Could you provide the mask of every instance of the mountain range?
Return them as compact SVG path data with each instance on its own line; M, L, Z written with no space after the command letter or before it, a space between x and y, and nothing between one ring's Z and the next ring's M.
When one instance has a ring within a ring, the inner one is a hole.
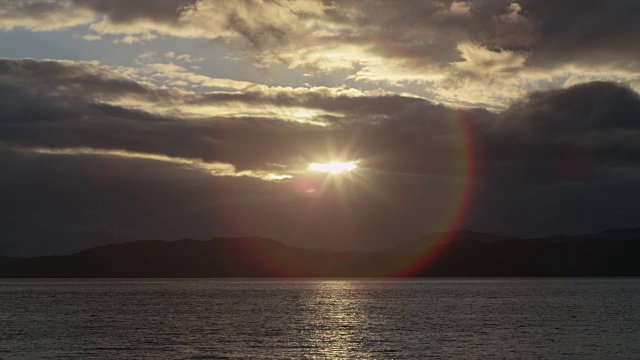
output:
M230 238L215 238L205 241L186 239L175 241L150 240L130 242L97 247L69 255L22 258L0 256L0 277L140 278L174 277L178 278L205 277L372 277L395 276L438 277L570 276L640 276L640 228L634 229L617 229L598 233L575 236L558 235L545 238L526 239L500 236L464 230L446 234L432 234L385 251L373 252L347 252L322 249L305 249L288 246L270 239L258 237ZM412 264L411 271L405 270Z

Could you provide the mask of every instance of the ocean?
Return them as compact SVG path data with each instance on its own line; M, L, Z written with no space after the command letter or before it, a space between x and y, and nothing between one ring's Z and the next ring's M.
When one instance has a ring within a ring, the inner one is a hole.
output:
M0 359L49 359L72 358L110 359L481 359L640 359L640 278L480 279L447 278L443 279L70 279L0 279Z

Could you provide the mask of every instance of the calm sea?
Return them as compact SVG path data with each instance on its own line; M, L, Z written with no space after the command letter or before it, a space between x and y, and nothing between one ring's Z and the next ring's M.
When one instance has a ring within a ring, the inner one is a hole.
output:
M214 279L108 280L16 280L0 280L0 358L13 359L89 358L96 359L143 359L211 358L256 359L338 358L363 359L640 359L640 279L449 279L427 280L218 280Z

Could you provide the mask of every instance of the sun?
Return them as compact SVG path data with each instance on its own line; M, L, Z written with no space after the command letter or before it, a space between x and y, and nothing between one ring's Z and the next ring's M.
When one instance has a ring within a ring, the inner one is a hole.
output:
M334 173L339 173L347 171L351 171L357 168L356 162L339 162L335 161L328 163L313 163L309 164L308 169L314 171Z

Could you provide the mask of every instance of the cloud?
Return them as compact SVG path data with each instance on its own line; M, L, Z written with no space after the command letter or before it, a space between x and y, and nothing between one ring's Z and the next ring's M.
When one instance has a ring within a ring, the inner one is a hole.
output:
M124 34L132 36L147 34L167 35L186 38L223 39L241 38L254 47L264 49L286 43L290 37L304 36L305 30L312 26L311 18L322 13L325 6L319 1L240 1L236 2L216 1L181 1L164 1L160 3L148 1L125 2L97 1L90 4L95 12L103 15L102 20L90 24L90 29L102 35L110 34L115 35Z
M86 34L82 36L82 39L88 41L94 41L101 40L102 38L101 36L93 34Z
M73 28L86 41L108 40L123 44L149 43L131 66L110 66L94 61L0 59L0 231L0 253L35 254L70 251L122 239L208 237L216 235L263 235L301 246L373 249L387 246L447 227L461 207L464 188L472 190L462 226L484 231L526 236L563 232L586 232L615 227L637 226L635 203L640 192L639 127L640 111L639 5L628 1L338 1L0 1L1 30L57 31ZM340 86L280 86L213 76L207 63L178 49L157 47L160 39L200 39L234 51L232 60L247 58L260 68L288 69L303 72L311 84L332 83ZM306 172L309 163L358 160L358 169L341 177Z
M117 157L127 159L139 159L150 160L169 163L179 165L183 165L197 169L201 169L215 176L237 177L242 176L253 177L268 181L282 180L292 178L292 175L284 174L269 173L262 171L254 171L248 170L237 172L234 165L216 162L211 163L200 160L202 159L173 157L163 155L108 149L99 149L82 147L70 148L51 148L35 147L31 148L19 147L9 149L39 154L56 155L89 156L96 156Z
M547 234L557 231L583 232L618 226L634 226L632 193L638 189L640 165L637 161L640 107L637 93L615 83L600 82L580 84L568 88L531 93L498 114L481 109L455 109L413 96L325 87L288 88L257 85L243 89L226 89L204 92L168 88L141 79L139 69L115 69L93 62L4 59L0 61L0 175L2 248L13 254L63 252L120 239L206 237L217 235L264 235L302 246L350 248L379 248L445 228L461 205L461 189L471 179L471 207L462 226L486 231L525 235ZM359 160L357 170L343 177L306 172L309 163Z
M589 0L583 2L562 4L553 1L527 2L525 7L531 16L535 17L540 25L541 41L537 44L529 60L531 67L539 67L550 68L572 64L587 68L596 66L613 64L621 69L638 71L637 48L632 46L640 31L640 26L636 20L637 16L640 12L639 4L627 1L611 1Z
M640 133L640 98L637 93L626 87L604 82L591 82L564 89L533 93L500 113L486 130L484 141L487 160L483 208L477 214L474 224L477 229L526 236L554 233L584 233L609 228L638 226L632 218L634 194L638 194L638 185L640 164L638 160Z
M201 92L164 89L160 86L139 81L120 72L94 63L61 61L5 60L0 63L0 77L3 94L3 124L12 124L6 134L20 135L13 139L26 146L71 147L61 140L72 141L73 146L122 150L138 153L155 153L159 148L163 155L179 158L198 158L207 161L219 161L243 167L250 163L288 163L301 154L286 155L287 150L298 148L304 153L320 152L327 137L343 143L359 136L350 156L367 158L388 157L399 147L407 147L397 158L411 159L433 153L447 153L455 150L458 127L454 119L457 112L465 117L481 138L487 138L487 155L496 160L524 160L534 157L535 151L547 152L554 147L565 147L608 157L624 158L624 148L632 158L639 96L628 88L610 83L599 82L577 85L568 89L532 93L499 114L478 110L453 110L420 98L352 91L338 88L296 88L270 87L248 83L236 88L228 86L229 91ZM243 150L223 151L224 158L205 150L222 146L240 147L243 141L253 141L279 155L271 159L249 154L242 156ZM189 73L178 65L153 63L151 67L164 77L189 80ZM41 136L46 132L53 134L44 144ZM171 142L184 143L179 149L169 146ZM614 148L618 153L607 153ZM4 141L12 140L6 135Z
M495 144L502 144L508 139L509 154L502 152L498 147L495 151L495 156L505 159L531 159L540 160L552 157L575 157L594 158L600 161L609 160L633 160L639 149L635 144L640 135L640 96L629 88L603 82L593 82L574 86L567 89L533 93L526 98L511 105L509 109L499 115L489 134L495 138Z
M497 14L491 17L490 33L485 38L485 44L489 47L496 49L510 50L519 49L531 49L540 39L540 33L535 18L529 18L523 13L523 9L521 5L515 2L510 4L506 7L506 12Z
M5 30L12 30L16 28L22 28L34 31L49 31L62 30L73 27L90 23L95 19L95 13L87 7L83 6L79 6L72 1L67 0L57 1L49 1L33 0L17 1L5 0L0 3L0 29Z
M127 35L119 38L115 38L112 42L115 44L119 43L130 44L139 43L144 44L142 43L148 42L157 38L157 35L156 35L152 33L144 33L138 36L134 35ZM84 35L86 36L90 36L93 34L87 34L89 35Z
M398 202L418 203L429 195L431 204L447 203L458 179L456 165L447 165L447 160L421 158L431 150L450 147L448 137L456 134L445 118L449 111L421 99L389 95L371 95L340 89L261 88L255 91L198 93L168 90L129 79L114 70L92 63L61 61L5 60L0 62L1 135L3 198L8 199L0 210L7 215L3 244L14 253L40 253L56 249L64 251L123 238L167 237L260 234L281 239L299 245L318 246L320 238L327 238L323 246L353 247L364 241L371 241L370 246L383 246L383 239L393 233L389 220L407 218ZM359 171L366 181L352 183L346 193L353 209L342 209L343 197L338 183L329 182L321 198L309 198L302 189L310 186L322 190L323 175L306 174L307 164L341 156L368 158ZM223 103L275 109L269 116L239 118L216 115L198 119L168 114L155 108L167 102L180 113L192 106L214 106ZM299 109L301 117L317 114L340 114L326 126L286 121L287 109ZM407 237L421 233L424 225L437 226L443 215L434 214L433 218L403 230ZM31 193L18 207L10 193L23 191L24 178L31 178ZM396 199L390 211L376 210L387 196ZM47 217L38 227L28 228L24 219ZM123 194L110 201L92 192ZM428 185L416 180L427 171L432 173ZM366 222L384 218L379 227L368 229ZM47 215L55 209L73 222L62 221L58 214ZM439 138L439 144L429 145L427 138ZM49 247L39 239L49 239L57 245ZM274 182L274 176L293 176ZM343 216L348 214L355 217L352 223ZM64 201L63 207L56 207L56 201ZM425 116L434 123L421 121ZM327 229L326 222L336 225Z
M240 90L258 86L251 82L228 79L213 78L193 72L182 66L171 63L153 63L145 64L142 69L136 70L141 74L160 80L169 85L173 82L179 80L192 87L198 87L218 89L229 89ZM184 61L187 59L191 62L190 58L185 58L184 55L180 55L175 59Z
M371 83L386 87L418 85L423 89L419 94L441 102L460 107L480 106L500 111L526 92L562 86L568 78L583 76L589 81L601 80L628 83L640 79L640 64L636 43L640 29L636 20L640 9L634 2L590 0L566 4L555 1L385 1L328 2L320 1L124 1L36 1L0 3L2 14L0 28L7 30L21 27L35 31L57 30L87 24L92 32L83 36L85 40L111 37L112 42L129 44L149 42L160 36L209 40L244 51L260 69L282 65L303 71L309 75L327 74L358 83ZM186 54L175 54L175 61L197 61Z
M398 143L412 138L414 131L417 136L445 137L456 131L451 122L455 111L420 98L345 90L338 88L295 88L273 87L247 83L237 88L228 85L230 91L200 92L164 89L160 86L136 80L120 72L94 63L61 61L5 60L0 63L0 75L5 93L3 110L5 123L79 122L79 124L108 119L105 125L126 124L137 130L148 130L156 126L179 127L197 133L207 129L212 132L238 131L263 132L265 136L280 136L290 132L296 136L312 136L323 133L347 137L357 130L368 134L362 142L389 134L404 136ZM597 82L573 86L569 89L532 93L522 100L514 102L506 111L496 115L478 110L458 111L468 117L496 143L518 139L523 150L529 143L537 149L546 150L552 145L572 141L571 146L585 148L590 141L601 146L608 146L634 130L637 113L637 94L628 88L610 83ZM150 68L167 78L190 80L190 73L178 65L153 63ZM369 146L383 146L386 140L362 146L362 151L368 151ZM520 151L506 152L499 150L495 154L517 155ZM325 123L322 127L304 119L313 119ZM611 141L601 137L589 140L589 136L611 136ZM144 118L144 125L132 125ZM604 126L610 126L620 133L613 132ZM299 118L292 124L288 118ZM601 153L604 148L593 150ZM153 71L145 75L155 76ZM184 157L200 157L193 154ZM428 137L421 141L430 142Z

